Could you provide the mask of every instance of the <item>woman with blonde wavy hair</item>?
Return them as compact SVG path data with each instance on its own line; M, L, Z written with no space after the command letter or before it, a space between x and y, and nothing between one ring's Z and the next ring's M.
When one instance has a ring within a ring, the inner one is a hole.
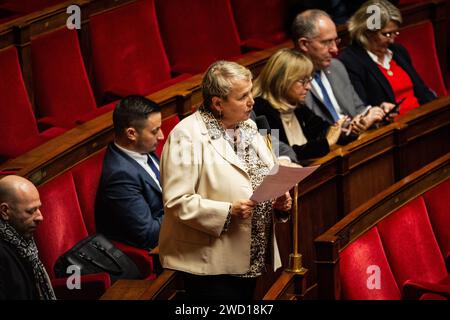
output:
M313 65L311 61L303 54L291 49L280 49L268 61L258 77L255 81L253 91L255 98L254 112L258 115L265 115L272 130L279 129L279 140L292 146L299 160L302 160L324 156L329 152L331 146L336 144L341 132L341 126L345 118L341 119L336 125L331 126L304 105L306 95L311 88Z

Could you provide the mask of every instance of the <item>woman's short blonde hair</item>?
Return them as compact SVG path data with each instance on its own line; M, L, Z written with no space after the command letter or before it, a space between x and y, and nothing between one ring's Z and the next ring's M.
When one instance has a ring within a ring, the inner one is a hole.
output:
M252 81L252 74L250 70L243 66L237 63L228 61L220 60L209 66L203 77L202 84L203 106L209 109L211 106L213 97L220 97L226 100L233 86L233 82L237 80L243 80Z
M366 48L368 45L368 35L370 32L382 30L391 20L401 26L402 20L401 11L390 2L385 0L369 0L362 5L349 20L348 24L348 28L351 40L360 44ZM368 10L370 6L377 6L379 10L380 15L379 28L373 30L369 29L370 22L377 17L373 17L374 11L372 10Z
M274 54L267 62L265 66L257 78L254 83L253 92L255 98L259 96L269 101L270 104L276 109L282 111L288 110L287 103L287 99L288 91L294 83L300 79L311 76L313 69L313 64L305 55L295 50L289 49L281 49Z

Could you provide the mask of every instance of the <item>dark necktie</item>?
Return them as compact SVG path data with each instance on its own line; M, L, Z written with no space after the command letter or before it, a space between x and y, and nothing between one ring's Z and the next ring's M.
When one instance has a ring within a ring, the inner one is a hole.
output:
M337 113L325 88L322 82L321 77L321 72L319 71L314 74L314 78L319 86L321 90L324 104L330 113L332 117L334 122L336 122L340 119Z
M160 180L160 173L153 160L152 160L150 155L148 155L147 163L148 163L151 169L155 174L156 177L159 182Z

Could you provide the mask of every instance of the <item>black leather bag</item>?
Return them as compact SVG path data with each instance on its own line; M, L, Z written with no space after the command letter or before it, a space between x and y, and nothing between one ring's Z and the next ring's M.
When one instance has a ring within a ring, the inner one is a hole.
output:
M61 278L68 277L67 268L72 265L78 266L81 270L81 275L103 272L109 273L112 283L119 279L142 279L142 275L133 261L105 237L101 234L97 234L86 238L77 243L76 245L61 256L57 260L54 268L56 277Z

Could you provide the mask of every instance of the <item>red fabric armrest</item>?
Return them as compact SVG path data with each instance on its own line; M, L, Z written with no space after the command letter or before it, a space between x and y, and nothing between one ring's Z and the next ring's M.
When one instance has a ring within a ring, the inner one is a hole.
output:
M151 279L155 278L154 270L153 265L153 257L150 256L148 250L135 247L116 241L112 241L116 246L118 248L126 254L136 265L142 274L145 279Z
M66 282L68 278L60 278L52 280L52 284L56 295L58 299L67 300L95 300L100 298L104 293L111 285L111 280L109 274L105 273L98 273L94 274L81 275L80 280L81 289L68 289Z
M405 299L418 299L426 293L431 293L440 295L446 297L447 299L450 298L450 286L441 284L419 281L407 280L403 287L403 291Z

